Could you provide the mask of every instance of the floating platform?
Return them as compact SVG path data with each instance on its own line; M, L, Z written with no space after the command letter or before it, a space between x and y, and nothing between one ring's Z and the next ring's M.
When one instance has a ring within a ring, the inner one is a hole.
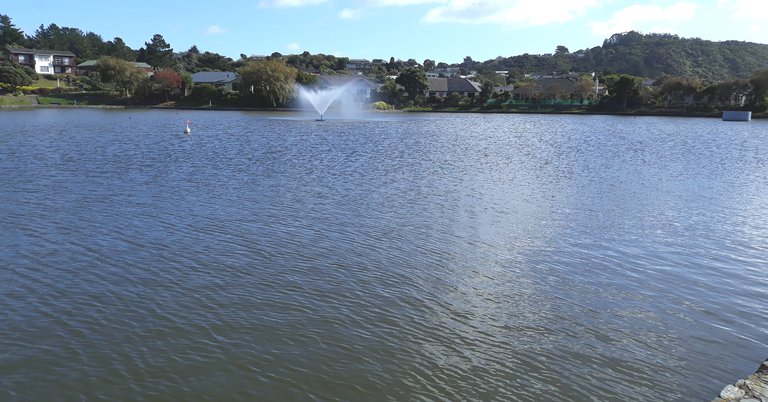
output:
M725 121L750 121L752 113L751 111L723 111L722 120Z

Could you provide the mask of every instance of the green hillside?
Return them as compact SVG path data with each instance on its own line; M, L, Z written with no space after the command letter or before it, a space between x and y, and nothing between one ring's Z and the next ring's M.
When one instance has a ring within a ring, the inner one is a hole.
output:
M755 71L768 69L768 45L750 42L730 41L717 42L695 38L681 38L676 35L664 34L643 34L633 31L616 34L605 40L602 46L571 52L560 45L556 54L540 55L521 55L487 61L482 65L499 70L508 70L521 73L532 72L561 72L565 71L598 72L609 71L614 73L629 74L644 77L655 78L665 75L712 80L748 79Z

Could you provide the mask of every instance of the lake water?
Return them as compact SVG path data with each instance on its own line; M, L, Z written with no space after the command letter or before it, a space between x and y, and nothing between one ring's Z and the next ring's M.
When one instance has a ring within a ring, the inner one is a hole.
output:
M114 401L463 400L536 401L712 400L723 386L754 371L768 352L768 121L729 123L714 119L548 115L376 114L318 122L311 115L234 112L45 109L0 112L0 401ZM192 134L181 134L186 119L191 121Z

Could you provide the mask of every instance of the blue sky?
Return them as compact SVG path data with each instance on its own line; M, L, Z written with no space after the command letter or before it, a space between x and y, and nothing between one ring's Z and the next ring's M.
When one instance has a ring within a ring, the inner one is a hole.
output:
M158 32L178 52L195 45L202 51L209 51L236 58L240 55L266 55L276 51L284 54L299 53L306 51L353 58L415 59L421 63L425 58L454 64L469 56L478 61L527 53L552 53L557 45L564 45L572 51L597 46L611 34L633 30L674 34L711 40L737 40L768 43L768 0L716 0L690 1L632 0L262 0L238 0L197 2L178 0L111 2L83 0L67 5L44 5L33 1L1 0L0 13L10 16L15 25L31 36L40 25L55 24L100 34L105 41L120 37L136 50Z

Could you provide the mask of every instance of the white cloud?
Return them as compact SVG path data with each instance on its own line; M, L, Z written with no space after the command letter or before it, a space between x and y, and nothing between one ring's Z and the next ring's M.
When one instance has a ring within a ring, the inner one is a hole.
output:
M666 31L673 31L672 26L678 25L693 19L697 12L697 4L690 2L679 2L667 7L663 7L655 5L642 5L638 4L629 6L614 13L609 21L593 21L589 23L591 29L594 34L603 35L608 35L635 30L646 32L652 31L656 32L660 29L666 29ZM666 28L660 28L662 24Z
M449 0L361 0L357 2L364 7L377 7L400 6L409 6L425 4L443 3L447 3Z
M768 3L764 0L718 0L717 3L720 9L720 15L727 15L734 19L739 19L753 21L760 21L768 23Z
M292 51L296 51L301 49L301 46L297 43L294 42L289 44L286 47L286 49Z
M431 23L450 22L472 24L482 24L489 23L519 26L531 26L565 22L584 14L588 9L599 5L599 0L446 0L443 5L435 7L429 10L422 20Z
M340 11L338 15L340 19L358 19L363 16L363 11L359 9L353 9L345 8Z
M327 2L329 0L263 0L258 4L262 7L300 7L319 4Z
M211 25L206 29L205 34L209 35L213 35L225 33L226 31L227 30L216 25Z

